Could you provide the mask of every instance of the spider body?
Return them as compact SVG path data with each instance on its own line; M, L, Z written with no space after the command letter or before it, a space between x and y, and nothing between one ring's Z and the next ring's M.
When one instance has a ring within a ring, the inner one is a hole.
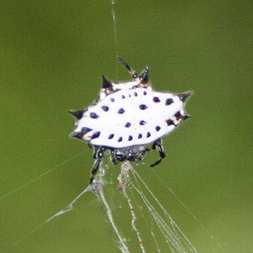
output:
M90 181L92 183L101 161L103 157L103 153L107 150L111 150L112 160L115 163L127 160L132 161L139 161L143 159L146 152L150 150L148 147L150 145L159 152L160 159L150 166L157 164L166 156L161 142L161 138L170 133L184 120L190 116L185 112L185 102L192 92L185 92L177 94L168 92L162 92L154 91L151 86L148 77L148 70L147 66L140 75L130 67L127 63L120 59L120 61L127 69L133 79L127 82L115 83L108 80L103 76L102 88L99 94L99 97L96 103L83 110L73 111L71 113L77 120L75 124L76 128L72 133L72 136L86 142L94 148L94 156L95 162L92 171L92 175Z

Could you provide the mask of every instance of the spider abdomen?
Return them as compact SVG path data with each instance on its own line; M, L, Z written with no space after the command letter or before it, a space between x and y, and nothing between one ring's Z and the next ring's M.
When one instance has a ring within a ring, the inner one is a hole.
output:
M90 106L79 120L75 132L81 132L83 128L91 130L83 135L82 139L89 142L93 145L104 146L116 148L120 148L137 145L149 144L169 133L181 122L180 117L176 118L175 115L177 113L184 114L183 103L177 95L169 93L156 92L149 88L136 87L134 88L123 89L106 96L95 105ZM173 124L167 124L168 120L175 123Z

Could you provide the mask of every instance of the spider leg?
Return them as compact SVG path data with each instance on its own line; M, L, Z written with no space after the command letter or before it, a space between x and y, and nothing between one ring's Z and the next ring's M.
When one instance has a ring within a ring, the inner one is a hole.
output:
M91 174L89 184L92 184L99 169L99 167L103 157L104 148L102 147L97 147L96 149L95 147L93 158L94 156L95 161L94 162L91 170Z
M133 79L134 77L134 79L138 77L138 73L122 58L120 57L118 57L118 62L124 66L127 70L129 74L130 74Z
M159 164L162 160L163 159L166 157L166 154L163 146L162 143L161 139L159 139L153 143L152 148L158 151L160 158L160 159L151 164L150 167L153 167Z
M118 160L116 156L115 150L113 148L111 151L111 159L113 164L116 165L118 164Z
M149 68L150 67L146 66L143 71L139 74L140 82L141 84L145 86L146 85L148 84L149 80Z

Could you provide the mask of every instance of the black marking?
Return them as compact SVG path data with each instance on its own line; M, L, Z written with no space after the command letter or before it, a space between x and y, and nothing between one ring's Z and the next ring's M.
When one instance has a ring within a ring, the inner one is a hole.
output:
M84 135L93 129L85 127L84 127L81 129L81 131L83 134Z
M149 70L148 65L139 76L140 80L141 78L141 83L145 84L148 83L149 79Z
M125 127L129 128L131 125L130 121L129 123L128 121L125 125Z
M121 137L119 137L118 142L122 142L123 138Z
M91 118L95 119L99 117L95 112L91 112L90 115Z
M129 98L131 97L131 94L128 94Z
M177 111L174 116L175 116L175 117L177 120L182 119L183 116L182 115L180 112L181 111Z
M72 134L71 132L71 137L79 139L82 139L84 134L81 132L73 132Z
M147 92L145 91L144 90L143 95L147 95Z
M119 114L122 114L126 111L122 108L120 108L118 111Z
M114 134L110 134L108 137L108 139L112 139L114 136Z
M139 107L142 111L143 110L147 109L147 106L144 104L140 104L142 105L139 105Z
M91 170L91 175L89 183L91 186L99 169L101 161L103 157L104 148L102 147L95 147L95 152L94 157L95 161Z
M108 81L104 75L102 77L102 88L112 90L113 88L112 84L109 80Z
M91 139L94 139L99 137L100 136L100 132L95 132L91 137Z
M177 94L179 98L182 102L185 102L192 94L192 92L190 91L186 91L188 92L184 92Z
M91 128L83 127L80 132L73 132L72 131L71 136L78 139L82 139L84 135L92 130Z
M184 115L183 115L182 119L185 120L186 120L192 117L190 116L192 115L186 114Z
M127 98L123 95L121 96L123 100L124 99Z
M77 111L69 111L69 113L77 119L78 119L78 120L82 118L84 111L85 110L79 110Z
M174 125L175 127L175 124L173 120L171 119L167 119L169 120L166 120L167 125L169 126Z
M153 167L159 164L162 160L163 159L166 157L166 154L163 146L161 142L161 139L156 140L151 147L159 152L160 159L159 159L149 166Z
M146 123L146 121L142 120L138 123L141 125L145 125Z
M173 99L172 98L168 98L168 100L167 98L165 104L168 105L172 104L173 103Z
M112 102L115 102L115 99L114 98L110 98L111 103Z
M138 137L138 139L141 139L142 138L142 134L139 134Z
M155 127L156 131L160 131L161 127L159 126L157 126Z
M160 102L160 101L159 97L153 97L153 101L156 103Z
M107 112L108 110L109 112L109 107L104 105L104 106L101 107L103 111Z
M151 133L149 132L147 132L147 135L146 135L148 139L151 135Z
M132 141L133 139L134 138L130 135L128 138L128 141Z
M138 96L137 92L134 92L134 96Z
M131 77L135 79L136 77L137 79L138 73L133 69L132 68L132 67L120 57L118 57L118 59L119 63L123 65L127 70L131 76Z

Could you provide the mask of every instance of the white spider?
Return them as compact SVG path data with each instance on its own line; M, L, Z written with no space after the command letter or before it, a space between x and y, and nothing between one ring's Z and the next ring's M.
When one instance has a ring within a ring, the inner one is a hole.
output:
M92 183L97 172L105 150L111 150L112 160L115 164L119 161L138 161L143 159L146 152L150 150L149 145L158 151L161 158L150 166L156 166L165 156L165 152L161 142L162 137L172 132L181 122L189 117L185 110L185 101L191 96L192 92L174 93L162 92L154 91L150 84L148 76L149 70L147 66L140 75L135 71L121 58L119 58L120 63L126 67L132 78L132 81L116 83L108 80L103 76L102 88L99 94L99 97L95 104L90 105L86 109L75 111L69 111L77 120L75 124L76 127L70 136L83 140L93 147L95 161L91 173L90 183Z

